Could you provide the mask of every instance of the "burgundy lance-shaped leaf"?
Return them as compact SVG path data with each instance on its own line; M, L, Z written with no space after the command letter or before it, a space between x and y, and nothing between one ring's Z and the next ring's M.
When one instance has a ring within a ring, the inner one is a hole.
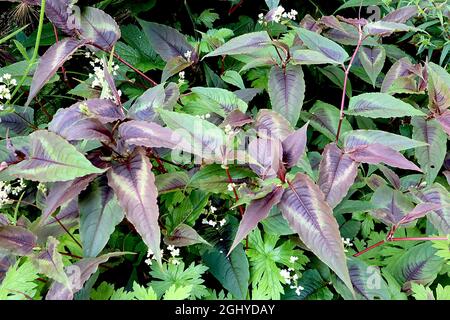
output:
M331 208L327 203L323 194L317 185L305 174L298 173L293 180L289 182L289 188L284 193L279 206L283 216L288 222L291 229L298 233L299 237L308 248L333 270L353 293L353 289L346 262L346 258L338 224L334 216Z
M157 175L155 179L155 183L158 190L158 194L161 194L174 191L176 190L183 189L189 184L190 178L188 174L183 171L176 171L178 172L173 172L162 174Z
M416 195L419 199L427 203L432 203L441 206L441 209L436 209L432 212L427 217L432 224L436 227L440 234L446 235L450 233L450 193L442 185L435 183L432 187L422 191L418 191Z
M5 226L0 226L0 251L6 251L11 254L24 256L32 253L33 249L36 245L37 237L33 233L26 229L18 226L7 225Z
M59 208L59 207L78 196L82 191L86 189L89 184L98 174L92 174L72 180L64 182L57 182L52 185L48 194L46 198L45 204L45 208L42 213L39 224L41 225L48 222L48 217Z
M387 73L383 81L381 89L381 92L388 92L389 88L393 85L396 80L402 77L410 76L412 74L411 70L413 67L413 65L409 60L407 57L401 59L394 63Z
M67 38L52 45L41 57L33 77L26 105L26 107L38 93L45 84L57 71L63 64L66 61L70 58L75 51L85 44L85 41L82 41L70 38Z
M408 160L399 152L395 150L378 143L375 143L363 146L359 146L353 149L348 151L349 157L355 161L364 163L375 164L384 163L390 166L404 169L417 171L422 172L420 168L413 163Z
M69 279L69 287L59 282L54 281L50 287L45 299L48 300L72 300L75 293L82 289L84 284L97 270L100 264L107 262L111 258L120 256L126 254L123 252L112 252L114 253L109 253L96 258L85 258L72 265L65 267L65 271Z
M71 28L68 24L69 17L72 12L69 6L72 2L71 0L46 0L45 9L45 13L47 17L56 27L60 29L67 34L72 35L75 33L72 27Z
M155 109L160 108L163 106L165 98L165 92L163 83L148 89L133 103L128 112L128 117L138 120L149 121L154 121L156 116Z
M450 107L450 74L444 68L434 63L431 62L427 63L428 83L429 108L434 111L438 111L437 113L445 112L446 109Z
M282 155L282 146L281 142L277 139L265 138L256 138L251 141L248 146L248 153L257 163L253 162L249 165L252 170L256 173L263 179L271 178L277 176L277 173L284 167L281 161Z
M0 137L6 137L6 132L13 136L24 136L30 132L30 123L33 123L34 119L34 111L31 107L13 106L14 112L7 112L0 116L0 124L1 122L0 131Z
M299 118L303 103L305 92L305 84L303 72L301 66L297 65L289 65L285 68L281 68L277 66L272 67L269 76L268 90L273 110L283 115L289 121L291 125L295 126Z
M401 192L397 190L392 189L386 185L383 185L376 189L372 197L371 201L373 205L378 208L370 212L371 215L380 220L384 223L389 226L398 225L400 221L404 218L406 214L414 209L414 205L413 204L408 197Z
M200 236L195 229L185 224L181 224L175 228L171 235L164 238L164 242L168 245L171 245L179 247L188 246L199 243L203 243L209 246L209 243Z
M158 223L159 211L157 203L157 197L158 193L155 183L155 178L151 170L152 166L143 149L138 148L135 152L126 162L114 165L108 172L108 182L115 192L120 205L124 210L126 218L132 223L148 247L154 254L156 260L161 262L160 243L160 231Z
M111 91L116 103L121 106L121 100L120 95L115 84L114 78L109 69L108 64L108 63L105 57L103 57L102 62L103 66L105 66L103 70L103 72L104 78L108 86Z
M222 123L221 126L225 127L226 125L230 125L232 128L241 127L245 125L253 122L253 118L248 115L237 109L232 111L226 116L226 117Z
M85 7L82 11L80 21L80 29L79 31L82 38L89 42L94 43L104 49L108 50L112 48L120 37L121 35L120 29L118 25L112 17L101 10L93 7Z
M290 168L295 166L304 153L306 149L307 138L307 134L308 122L303 127L290 134L287 138L282 141L283 157L283 162L286 168Z
M231 252L252 230L257 227L258 223L264 219L268 216L269 212L273 206L279 203L283 195L284 189L280 186L276 186L270 193L261 198L252 200L246 209L241 221L233 243L230 248L229 252Z
M406 224L413 221L425 216L429 213L429 212L438 210L442 208L442 204L428 203L419 203L413 210L408 213L401 219L400 224Z
M160 55L163 60L167 62L176 57L185 57L186 52L191 51L191 61L196 62L198 61L198 56L194 48L187 42L186 37L174 28L164 25L152 22L148 22L141 20L139 20L144 32L148 38L154 50Z
M159 147L170 148L181 147L183 143L183 138L178 134L172 130L166 127L163 127L158 124L150 122L135 120L131 120L120 125L119 130L120 135L128 144L132 145L150 147L150 148Z
M441 125L442 127L449 137L450 137L450 111L448 110L443 113L437 116L436 119Z
M357 174L358 163L340 149L339 149L335 143L330 143L325 148L322 155L322 159L320 163L319 172L319 180L318 184L325 197L325 199L332 209L339 204L346 195L353 184Z
M415 4L410 6L405 6L393 11L382 18L382 21L392 22L399 23L404 23L408 21L410 19L418 15L418 8Z
M387 167L382 165L378 165L379 170L380 170L387 179L395 189L399 190L401 187L401 181L399 176L392 170Z
M264 136L278 139L282 141L286 139L293 131L293 129L289 122L281 115L277 112L271 110L261 109L257 115L255 121L255 127L258 132L258 136Z

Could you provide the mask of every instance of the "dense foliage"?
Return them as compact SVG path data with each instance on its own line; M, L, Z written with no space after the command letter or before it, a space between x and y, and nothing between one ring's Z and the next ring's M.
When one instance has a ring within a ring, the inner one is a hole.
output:
M450 130L449 4L445 1L363 0L333 1L237 1L127 1L13 0L1 3L0 60L0 299L91 299L95 300L218 299L360 299L365 300L450 299L450 258L449 245L450 217L450 159L447 147Z

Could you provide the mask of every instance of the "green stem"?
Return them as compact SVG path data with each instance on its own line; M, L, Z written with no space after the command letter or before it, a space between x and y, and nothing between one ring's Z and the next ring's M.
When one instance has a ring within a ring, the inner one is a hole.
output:
M14 96L19 90L25 81L31 69L34 64L37 57L42 33L43 25L45 14L45 10L46 0L41 0L41 9L40 13L39 22L33 54L25 71L17 86L16 87L11 96L11 101Z

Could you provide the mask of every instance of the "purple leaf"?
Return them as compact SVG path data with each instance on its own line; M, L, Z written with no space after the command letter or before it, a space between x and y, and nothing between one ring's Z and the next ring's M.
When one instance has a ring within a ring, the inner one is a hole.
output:
M374 217L380 220L384 223L389 226L397 225L405 216L408 212L412 211L414 207L412 202L401 192L397 190L394 190L389 187L385 185L378 188L374 193L371 200L372 204L378 208L370 212Z
M401 184L400 177L392 170L382 165L378 165L378 167L383 174L388 180L394 188L398 190L401 188Z
M8 223L10 223L8 219L5 215L0 213L0 226L5 226L10 224Z
M167 62L176 57L185 57L185 55L189 50L191 53L191 59L195 64L198 60L198 56L195 50L187 41L184 35L172 27L152 22L148 22L141 20L139 20L144 32L148 38L154 50L160 55L163 60Z
M251 169L263 179L266 179L276 177L278 172L284 168L281 162L282 152L282 146L281 142L277 139L263 138L255 138L249 143L248 148L248 152L250 156L256 161L254 162L252 161L249 165Z
M5 112L0 115L0 137L6 137L8 131L10 136L20 136L25 135L30 132L30 123L33 124L34 122L34 110L29 107L13 106L14 112Z
M268 90L273 110L283 115L289 121L292 126L295 126L299 118L302 107L305 94L305 84L303 72L301 66L289 65L283 69L278 66L272 67L269 76Z
M403 77L410 76L412 73L411 69L415 66L410 62L408 58L405 57L395 62L386 74L382 84L381 91L385 93L389 91L389 90L396 80Z
M401 23L386 21L380 20L375 22L371 22L365 25L363 29L365 35L370 36L382 36L380 37L388 36L395 32L421 31L421 29Z
M395 150L378 143L374 143L372 144L363 146L359 146L347 152L354 161L371 164L375 164L384 163L390 166L404 169L417 171L422 172L416 165L408 160L399 152Z
M205 240L191 227L185 224L181 224L175 228L171 235L164 238L164 242L168 245L171 245L179 247L188 246L199 243L203 243L209 245L209 243Z
M363 67L370 79L373 86L375 87L377 79L379 75L383 68L385 62L386 54L384 47L380 46L376 47L369 47L363 46L359 52L358 51L358 56Z
M63 258L62 257L58 250L59 241L53 237L49 237L47 241L46 248L38 253L33 255L33 263L36 267L39 273L41 273L54 280L62 283L67 286L69 285L69 279L67 275L64 270Z
M267 48L273 44L267 32L264 31L257 32L247 33L237 37L233 38L220 47L213 51L207 54L204 58L209 57L224 55L249 54L254 52L259 49Z
M180 135L168 128L159 125L155 123L135 120L131 120L120 125L119 129L119 133L123 140L130 144L130 145L141 146L152 148L157 147L172 148L181 147L183 138Z
M308 122L303 127L290 134L287 138L282 141L283 156L282 158L286 168L290 168L296 165L299 160L303 155L306 149L307 138L307 134Z
M244 89L240 89L233 92L236 96L242 100L247 103L251 102L256 95L262 92L262 90L257 88L246 88Z
M246 209L241 221L233 243L230 248L229 252L233 251L233 250L253 229L257 227L258 223L267 217L272 207L280 202L282 195L283 197L284 189L280 186L276 186L270 193L261 198L252 200Z
M164 105L165 97L164 85L160 84L145 91L132 105L128 112L128 117L133 119L147 121L154 121L156 116L155 109L160 108Z
M56 27L60 29L67 34L72 35L75 33L73 28L69 27L68 23L69 15L71 14L71 10L68 6L73 2L70 0L46 0L45 9L45 13L47 17Z
M399 23L404 23L408 21L410 19L418 15L418 8L415 4L410 6L405 6L391 12L382 19L383 21Z
M39 224L43 224L47 223L50 215L57 210L57 208L75 198L84 190L86 189L89 184L98 174L92 174L86 176L75 179L70 181L62 182L57 182L51 187L49 192L46 198L45 204L45 208L42 213Z
M26 107L38 93L45 84L57 71L75 52L78 49L86 43L82 41L70 38L67 38L54 44L44 53L40 59L36 70L34 74L26 104Z
M436 119L441 125L442 127L449 137L450 137L450 111L445 111L445 112L437 116Z
M155 179L155 183L158 190L158 194L162 194L178 190L183 189L188 185L190 178L184 171L176 171L178 172L173 172L162 174L157 175Z
M6 273L9 269L15 262L14 257L10 255L4 255L0 254L0 283L2 282L4 278Z
M293 181L289 182L289 188L284 193L279 206L283 216L288 222L291 229L298 233L300 238L307 247L335 272L353 293L353 289L346 262L346 258L338 224L334 216L331 208L327 203L323 194L318 187L306 174L298 173Z
M445 111L450 105L450 77L449 73L445 69L438 65L431 62L427 63L428 83L429 107L432 111L437 111L437 113L441 113Z
M82 289L84 284L97 270L100 264L107 262L111 258L120 256L126 254L123 252L112 252L114 253L109 253L96 258L85 258L72 265L65 267L65 271L69 279L69 287L59 282L53 282L46 296L45 300L72 300L75 293Z
M350 156L339 149L335 143L331 143L326 146L323 152L319 170L319 188L323 193L328 204L333 208L341 202L348 192L348 191L353 184L357 174L358 163L352 160Z
M189 67L193 64L193 61L189 60L189 61L185 58L181 56L177 56L172 58L168 61L164 67L161 78L161 83L163 83L167 81L172 76L177 74L183 70Z
M446 235L450 233L450 193L444 187L439 184L435 183L432 187L422 191L419 191L415 194L418 198L426 203L432 203L441 206L441 209L436 209L428 215L428 219L436 228L440 234Z
M160 231L158 223L159 211L157 200L158 191L155 185L155 179L151 170L152 166L143 149L137 149L127 162L115 164L108 172L108 178L109 184L114 190L120 205L124 210L126 218L132 223L148 247L154 254L157 261L161 262L160 243Z
M15 255L19 255L23 256L32 253L33 249L36 245L37 237L31 232L19 226L8 225L6 226L0 226L0 249L5 250L11 254Z
M241 111L237 109L232 111L226 116L226 117L220 126L224 127L227 125L229 125L234 128L239 127L241 127L245 125L253 122L252 118Z
M120 28L112 17L101 10L93 7L85 7L81 13L80 30L80 34L82 38L89 42L91 42L104 49L108 50L112 48L120 37L121 35Z
M278 139L282 141L286 139L293 131L293 129L288 121L281 115L277 112L271 110L261 109L256 117L255 123L255 127L261 137L262 136L269 137L274 139Z
M423 217L427 215L430 211L434 211L438 210L442 208L442 204L426 203L419 203L413 210L408 213L400 220L400 224L406 224L413 221Z

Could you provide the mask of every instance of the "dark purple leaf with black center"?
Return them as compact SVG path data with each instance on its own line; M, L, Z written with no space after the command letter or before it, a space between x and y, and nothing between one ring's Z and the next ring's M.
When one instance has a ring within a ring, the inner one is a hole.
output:
M25 105L27 106L38 93L46 83L57 71L79 48L85 44L85 41L70 38L66 38L52 45L40 58L39 63L33 76L29 94Z
M91 42L104 49L108 50L112 48L120 37L121 35L120 28L112 17L101 10L93 7L85 7L82 11L80 21L80 29L79 31L82 38L89 42Z
M90 182L94 180L97 174L93 174L82 177L76 179L64 182L56 182L50 187L49 192L46 198L45 204L45 208L42 213L40 220L40 225L44 225L49 222L52 222L54 218L49 218L51 214L57 210L61 206L73 199L77 197L82 191L86 189Z
M349 155L340 150L334 142L326 146L323 152L319 168L319 180L318 184L325 197L325 199L332 209L339 204L346 195L353 184L357 174L358 163L351 159Z
M154 50L160 55L163 60L167 62L176 57L181 57L186 58L185 54L189 51L191 52L190 60L196 63L198 60L198 55L193 47L187 42L186 37L174 28L164 25L152 22L148 22L141 20L139 20L144 32L148 38Z
M257 115L255 121L255 127L258 132L259 136L269 137L274 139L278 139L282 141L288 137L294 130L288 121L281 115L277 112L271 110L261 109Z
M323 194L317 185L305 174L298 173L294 179L289 182L289 188L285 190L279 206L283 216L288 222L291 229L298 233L300 238L306 246L326 264L331 268L353 293L353 289L346 262L346 258L338 224L334 216L331 208L327 203Z
M155 123L148 122L144 121L132 120L119 125L119 133L122 139L131 145L139 146L143 146L151 148L157 148L161 147L168 148L174 148L182 146L183 138L177 133L167 127L163 127Z
M283 169L282 158L282 146L281 142L277 139L263 138L256 138L251 141L248 146L248 152L253 161L249 165L251 169L263 179L266 179L276 177L279 172Z
M126 218L133 224L147 246L154 254L156 260L161 262L160 243L160 231L158 222L159 210L157 203L158 192L155 183L155 178L151 170L152 166L150 161L146 156L144 150L138 148L132 156L125 162L115 164L108 172L108 183L114 191L117 197L119 203L125 213Z
M299 160L303 155L306 149L307 138L307 134L308 122L303 127L290 134L287 138L282 141L283 156L282 158L286 168L290 168L296 165Z
M246 209L241 221L234 240L232 245L229 251L231 252L252 230L257 227L258 223L260 222L268 216L269 212L273 206L279 203L283 195L284 189L280 186L275 186L273 191L261 198L252 200Z
M82 289L84 284L97 270L100 264L107 262L110 258L124 255L124 252L112 252L114 253L109 253L96 258L85 258L69 266L65 266L65 271L69 279L69 287L59 282L54 281L50 287L45 299L48 300L72 300L75 293Z
M18 226L8 225L6 226L0 226L0 251L5 251L10 254L19 255L23 256L32 253L33 249L36 245L37 238L32 232Z
M399 152L395 150L378 143L374 143L372 144L363 146L359 146L347 152L349 154L350 158L357 162L372 164L384 163L390 166L404 169L417 171L422 173L422 170L413 163L408 160Z

